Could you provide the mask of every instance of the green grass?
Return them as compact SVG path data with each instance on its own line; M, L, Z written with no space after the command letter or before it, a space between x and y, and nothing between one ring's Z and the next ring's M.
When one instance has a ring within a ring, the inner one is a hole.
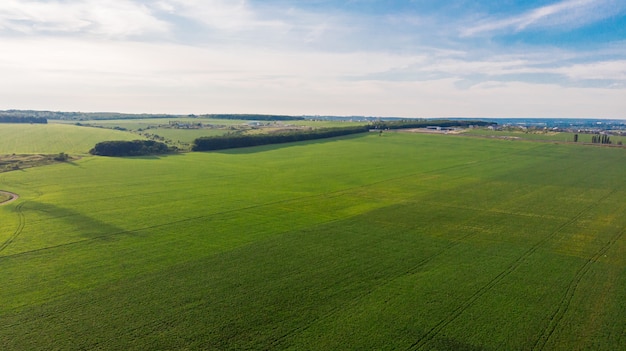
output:
M46 154L56 154L63 152L74 154L87 154L90 149L98 142L108 140L128 140L141 139L140 136L124 132L106 129L81 127L72 125L58 124L0 124L0 154L33 154L37 153Z
M394 133L381 136L367 134L305 143L149 158L85 158L76 162L0 174L0 188L21 194L20 200L0 208L0 342L5 350L92 349L278 349L303 350L424 349L457 350L556 349L617 350L626 348L626 268L624 150L615 149L431 135Z

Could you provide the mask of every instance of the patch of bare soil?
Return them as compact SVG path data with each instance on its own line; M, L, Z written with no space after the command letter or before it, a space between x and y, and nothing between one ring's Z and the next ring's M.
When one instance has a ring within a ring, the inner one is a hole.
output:
M56 159L60 156L58 155L34 154L12 154L8 155L0 155L0 173L46 165L63 162L71 161L77 159L69 157L64 161Z

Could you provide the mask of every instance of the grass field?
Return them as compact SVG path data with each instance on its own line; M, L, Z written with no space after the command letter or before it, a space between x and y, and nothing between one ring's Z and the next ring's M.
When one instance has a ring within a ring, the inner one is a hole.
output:
M3 350L158 349L421 350L616 350L626 349L626 202L626 149L418 134L390 133L382 136L368 134L305 143L145 158L84 158L71 164L60 164L0 174L0 189L20 194L20 200L0 207L0 344Z
M99 141L111 140L128 140L141 139L140 136L129 133L107 129L81 127L72 125L60 124L0 124L0 154L34 154L38 153L49 154L57 154L61 152L76 154L87 154L90 149Z

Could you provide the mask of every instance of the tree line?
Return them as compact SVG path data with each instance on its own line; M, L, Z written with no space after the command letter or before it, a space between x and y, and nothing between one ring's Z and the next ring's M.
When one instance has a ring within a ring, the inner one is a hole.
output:
M104 156L115 156L119 157L132 156L140 156L162 154L174 152L175 150L164 143L159 142L152 140L135 140L131 141L106 141L98 143L88 152L93 155Z
M353 134L368 132L371 126L355 126L357 127L333 128L325 128L305 131L290 132L267 134L233 135L202 137L195 139L192 146L192 151L206 151L256 146L272 144L285 143L310 140L328 138Z
M264 121L284 121L303 120L306 118L294 116L280 115L273 115L251 114L209 114L207 115L201 115L198 117L203 117L215 119L238 120Z
M497 125L497 123L477 120L449 120L443 119L441 120L411 120L389 121L378 121L373 123L372 126L375 129L394 129L417 128L425 128L430 126L445 127L459 127L480 126L484 126Z
M77 121L98 120L125 119L173 119L181 117L190 118L207 118L218 119L241 120L276 121L304 120L304 117L283 115L244 114L207 114L197 115L193 114L185 115L159 114L138 114L110 112L70 112L48 111L26 110L0 110L0 117L8 116L9 117L41 117L53 120L73 120Z
M47 119L43 117L23 116L0 115L0 123L25 123L42 124L46 124L48 123Z
M208 151L247 147L321 139L368 132L373 129L382 131L384 129L417 128L430 126L447 127L466 127L470 125L482 126L496 124L491 122L464 120L460 121L448 120L422 120L418 121L380 121L370 125L355 126L338 128L323 128L304 131L297 131L263 134L230 134L219 136L201 137L193 140L191 151ZM134 156L170 153L176 150L169 147L164 143L151 140L136 140L132 141L107 141L99 143L89 152L94 155L107 156Z
M611 141L609 136L605 134L601 135L592 135L592 143L603 144L611 144Z

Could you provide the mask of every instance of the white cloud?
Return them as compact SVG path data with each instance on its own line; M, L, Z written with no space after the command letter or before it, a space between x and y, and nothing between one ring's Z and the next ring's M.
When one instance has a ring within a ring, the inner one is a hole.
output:
M147 7L129 0L117 0L103 1L91 0L67 1L3 0L0 4L0 30L6 30L28 34L75 33L95 34L100 36L115 37L126 37L168 32L169 24L154 17Z
M574 80L595 80L622 81L626 82L626 60L616 60L614 61L604 61L572 65L551 69L552 72L564 75Z
M483 33L498 31L508 31L519 32L531 27L544 27L563 26L569 28L573 28L607 18L619 13L625 8L624 3L617 0L566 0L554 4L543 6L516 16L500 19L489 18L473 26L466 28L461 31L462 36L471 36Z
M172 113L262 113L406 116L412 117L464 116L602 117L621 118L626 108L623 89L566 88L548 84L490 81L479 83L465 89L456 88L458 78L454 77L424 81L350 80L342 78L390 70L396 67L408 67L417 62L428 62L436 69L460 75L475 71L504 71L520 69L526 63L514 56L498 60L463 63L459 61L429 62L429 57L364 53L311 53L262 50L203 48L180 45L62 39L39 41L35 38L27 40L5 40L0 55L0 70L4 80L12 83L0 86L0 109L23 108L64 110ZM569 73L592 68L605 67L607 75L624 67L622 61L591 67L570 67Z
M156 3L157 7L168 12L173 13L179 16L190 18L209 27L225 30L237 30L252 29L260 27L282 27L284 24L276 20L267 20L259 19L249 6L245 0L162 0Z
M0 5L0 75L7 84L0 85L0 109L14 108L95 111L194 113L260 113L425 116L588 116L623 117L626 76L623 43L608 45L592 52L579 52L528 46L521 48L487 46L484 42L471 47L453 39L454 22L439 31L435 19L413 18L411 14L391 16L354 15L340 12L325 13L242 0L113 0L109 1L87 0L1 0ZM467 31L472 35L499 30L518 30L568 21L583 23L595 16L606 16L611 12L605 7L618 0L569 0L540 8L518 16L478 25ZM588 81L597 81L612 89L582 88ZM593 14L597 4L601 4L599 14Z
M386 71L372 72L363 76L352 77L353 80L399 81L430 81L450 78L460 80L460 86L466 87L479 85L487 80L502 82L524 81L545 84L550 82L565 86L576 85L582 87L595 87L600 84L606 87L621 88L626 82L626 60L598 60L596 56L603 57L602 52L594 52L595 56L589 53L547 49L542 52L517 53L494 55L489 57L473 56L469 53L451 52L430 52L417 56L407 56L410 62L401 66L396 66Z

